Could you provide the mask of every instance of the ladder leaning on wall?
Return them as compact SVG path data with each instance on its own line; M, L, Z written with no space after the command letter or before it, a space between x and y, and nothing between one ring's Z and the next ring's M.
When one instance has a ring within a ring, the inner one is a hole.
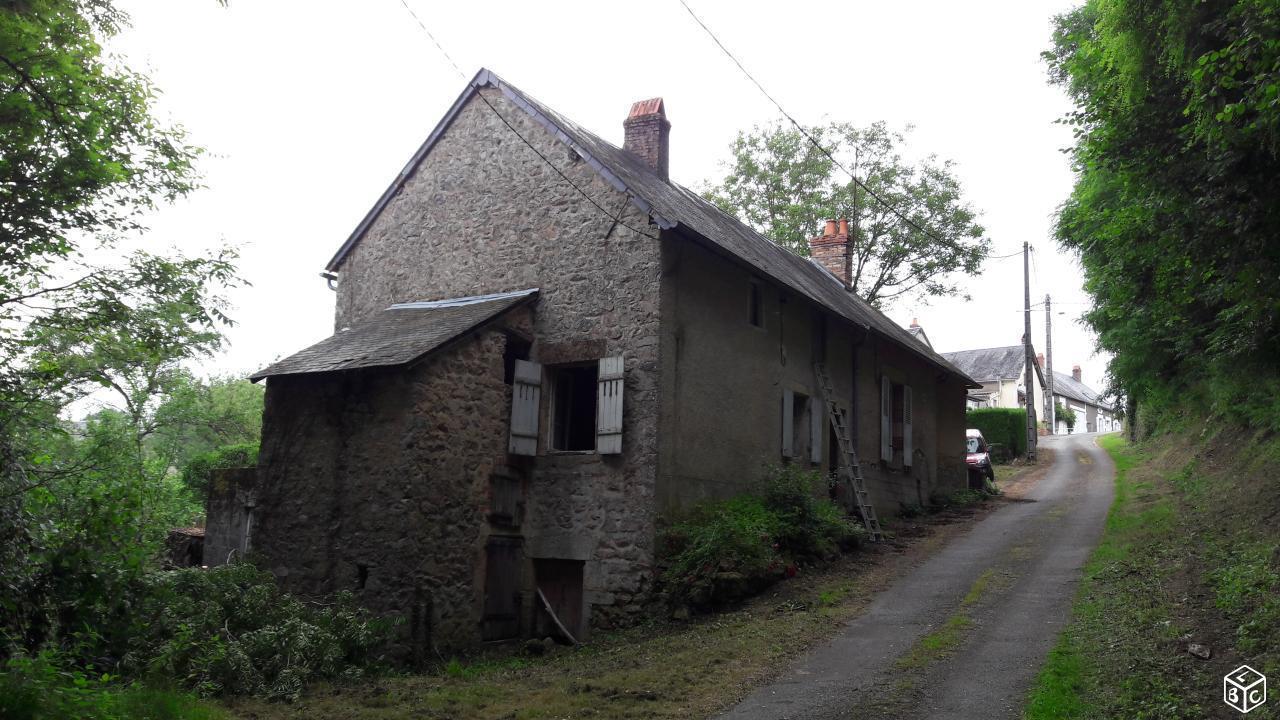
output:
M840 446L840 464L837 470L837 478L851 491L852 501L856 506L872 541L879 541L883 539L883 533L874 507L870 502L856 452L850 437L844 413L835 402L830 380L822 363L815 363L814 368L818 386L822 394L822 401L826 407L829 419Z

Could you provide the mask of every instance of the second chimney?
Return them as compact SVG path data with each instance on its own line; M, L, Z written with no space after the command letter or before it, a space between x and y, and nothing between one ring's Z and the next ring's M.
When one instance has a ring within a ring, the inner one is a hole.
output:
M852 282L852 254L849 245L849 228L847 219L827 220L822 236L809 240L810 256L834 275L848 288Z
M1039 368L1044 368L1044 353L1038 353L1036 357L1036 363Z
M636 155L665 180L668 176L669 166L669 140L670 124L666 117L662 98L654 98L634 103L624 123L624 142L623 149Z
M1077 365L1073 365L1072 371L1072 375L1074 379L1078 382L1082 382L1082 373L1081 366Z

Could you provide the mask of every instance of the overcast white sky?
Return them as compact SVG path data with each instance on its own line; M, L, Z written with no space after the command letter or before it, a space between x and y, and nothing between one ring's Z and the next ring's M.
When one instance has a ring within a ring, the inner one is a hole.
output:
M464 83L397 0L234 0L224 9L211 0L125 0L135 25L109 47L149 73L161 91L160 112L187 127L192 141L210 151L199 163L208 188L152 217L148 243L194 250L226 241L242 247L242 273L253 285L235 292L230 348L203 368L206 373L248 372L331 334L334 296L317 274L462 90ZM1105 359L1094 355L1094 338L1074 320L1086 307L1079 266L1050 240L1051 213L1069 193L1072 177L1062 149L1071 143L1070 130L1054 123L1070 106L1061 92L1048 86L1040 53L1049 43L1051 17L1075 4L1070 1L957 3L952 0L736 2L689 0L696 11L794 117L810 124L832 120L915 125L910 151L953 159L971 202L981 213L997 256L1017 251L1025 239L1037 247L1032 302L1049 293L1065 315L1054 315L1054 368L1084 365L1085 382L1101 390ZM553 3L408 1L469 77L483 66L611 141L621 145L622 121L632 101L662 95L672 124L671 176L691 188L718 177L735 133L778 117L775 109L718 50L675 0ZM972 301L903 302L888 313L904 326L917 316L939 352L1018 343L1023 329L1021 259L993 260L972 284ZM1033 315L1033 337L1043 352L1044 312Z

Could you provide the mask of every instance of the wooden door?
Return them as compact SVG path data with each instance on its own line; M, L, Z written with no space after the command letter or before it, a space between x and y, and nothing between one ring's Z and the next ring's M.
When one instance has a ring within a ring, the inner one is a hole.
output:
M520 603L520 570L522 559L522 539L518 537L491 536L486 547L486 580L482 624L482 639L487 640L497 640L517 637L519 633Z

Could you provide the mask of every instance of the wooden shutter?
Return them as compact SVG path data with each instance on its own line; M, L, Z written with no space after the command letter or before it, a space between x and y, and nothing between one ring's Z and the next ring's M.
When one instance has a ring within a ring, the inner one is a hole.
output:
M881 429L880 448L880 459L886 462L891 462L893 457L892 434L892 386L888 376L882 376L881 381L880 422Z
M810 427L810 461L815 464L821 464L823 453L823 436L825 409L822 402L817 397L809 399Z
M903 464L908 467L912 465L913 446L912 429L913 416L912 401L912 387L903 385L903 447L904 457Z
M596 448L599 454L620 454L622 449L623 407L624 383L624 366L622 356L601 358L598 363L597 434Z
M784 389L782 403L782 456L789 458L794 457L794 392L788 389Z
M542 372L541 364L516 359L515 364L509 447L510 454L533 456L537 453Z

